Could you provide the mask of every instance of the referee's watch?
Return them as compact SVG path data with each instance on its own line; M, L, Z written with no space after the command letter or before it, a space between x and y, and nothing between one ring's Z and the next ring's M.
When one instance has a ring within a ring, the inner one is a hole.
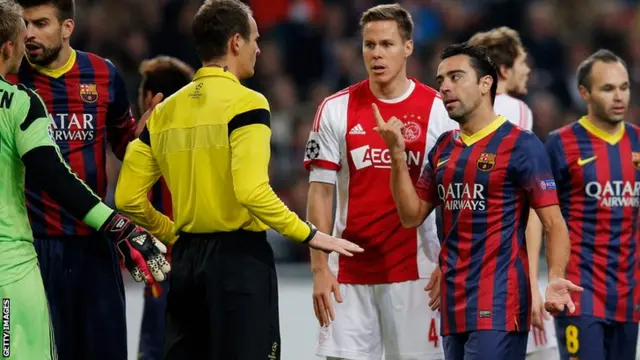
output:
M308 243L316 234L318 230L317 229L315 225L314 225L309 221L305 221L305 223L309 226L310 230L310 234L308 236L303 242L304 243Z

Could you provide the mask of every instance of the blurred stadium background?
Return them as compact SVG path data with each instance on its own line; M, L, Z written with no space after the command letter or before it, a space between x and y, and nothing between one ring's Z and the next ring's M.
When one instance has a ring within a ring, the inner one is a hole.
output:
M534 113L534 132L542 139L551 131L578 118L585 110L576 88L575 69L584 58L599 48L609 48L628 62L633 90L640 84L640 0L406 0L398 2L411 11L415 24L414 38L416 49L408 64L409 75L433 87L439 51L448 44L466 40L477 31L499 26L509 26L519 31L529 54L532 71L526 100ZM272 186L291 209L304 217L308 178L302 167L303 153L316 108L324 97L366 77L360 54L359 15L369 7L390 1L356 0L244 0L252 7L261 32L261 54L258 58L256 75L245 84L266 95L272 107L272 151L271 174ZM132 104L136 104L137 87L139 82L138 65L144 59L158 55L178 57L197 69L200 65L190 40L190 22L202 1L196 0L77 0L76 30L71 43L76 48L93 52L112 60L125 78ZM307 264L309 251L271 232L270 237L279 261L281 284L281 313L283 332L283 360L315 359L312 354L316 328L311 303L311 279ZM130 359L135 359L143 289L129 281L127 285L130 323ZM640 123L640 97L635 93L627 120Z

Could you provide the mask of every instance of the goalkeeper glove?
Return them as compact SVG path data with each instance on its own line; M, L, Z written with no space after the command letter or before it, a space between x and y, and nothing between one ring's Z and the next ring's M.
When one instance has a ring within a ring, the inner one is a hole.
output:
M167 251L165 246L144 229L136 225L128 218L118 212L114 212L100 229L100 232L104 234L110 239L115 242L119 252L123 259L125 264L135 281L140 282L144 281L149 284L155 281L161 281L165 279L167 274L171 269L170 265L163 254Z

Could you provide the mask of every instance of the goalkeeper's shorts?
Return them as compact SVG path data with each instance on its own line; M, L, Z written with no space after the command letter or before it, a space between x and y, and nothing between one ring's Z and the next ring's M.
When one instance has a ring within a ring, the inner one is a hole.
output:
M53 360L57 359L50 319L48 305L42 280L38 266L34 263L33 269L28 272L26 276L15 282L0 287L0 298L2 302L2 337L2 346L0 354L0 358L14 360Z
M236 231L227 233L201 234L181 234L172 251L172 269L168 296L165 344L165 360L200 359L225 359L248 360L261 359L280 360L280 341L277 280L273 252L267 240L265 232Z

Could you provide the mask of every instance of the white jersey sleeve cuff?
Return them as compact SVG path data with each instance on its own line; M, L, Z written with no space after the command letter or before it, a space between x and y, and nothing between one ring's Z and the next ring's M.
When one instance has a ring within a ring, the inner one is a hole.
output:
M310 171L309 182L318 182L331 184L335 184L337 180L337 171L333 170L326 169L314 166L312 166Z

